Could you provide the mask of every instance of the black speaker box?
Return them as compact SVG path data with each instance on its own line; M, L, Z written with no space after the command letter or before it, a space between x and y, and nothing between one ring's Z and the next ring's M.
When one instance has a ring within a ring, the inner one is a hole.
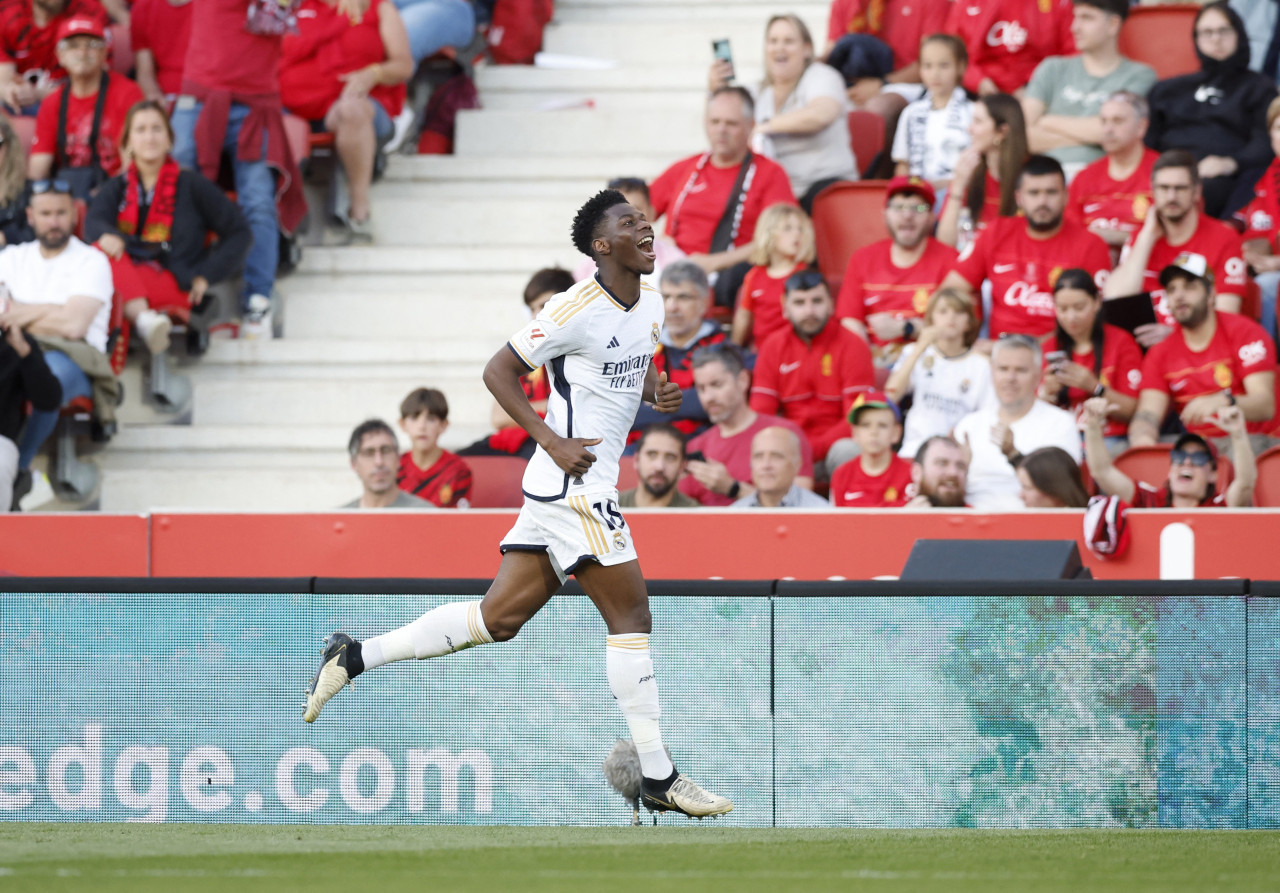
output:
M991 580L1042 580L1091 579L1091 573L1083 566L1076 542L1069 540L916 540L901 573L900 579L921 581L958 580L974 581Z

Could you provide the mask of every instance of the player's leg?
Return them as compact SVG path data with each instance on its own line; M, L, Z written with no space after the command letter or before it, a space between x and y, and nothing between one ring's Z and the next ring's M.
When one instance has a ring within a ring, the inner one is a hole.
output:
M592 561L581 564L574 575L604 619L608 633L606 644L606 671L611 689L626 719L640 761L643 777L643 802L649 809L659 811L674 810L693 816L721 815L730 811L734 805L728 799L712 794L678 773L667 754L661 736L659 694L649 647L651 624L646 585L637 560L607 566Z
M362 672L396 661L413 658L424 659L446 655L478 645L508 640L533 616L560 587L561 582L545 552L511 550L505 553L497 575L482 601L454 602L433 609L411 623L382 635L360 642L343 633L335 633L327 639L320 665L308 689L304 720L313 723L326 702Z

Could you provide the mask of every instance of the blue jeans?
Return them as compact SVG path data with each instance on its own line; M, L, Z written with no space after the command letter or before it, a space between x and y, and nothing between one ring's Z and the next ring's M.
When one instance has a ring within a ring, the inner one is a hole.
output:
M435 54L446 46L463 47L470 43L475 31L475 15L472 6L464 0L394 0L405 26L415 66L424 59Z
M232 103L224 144L224 151L229 153L233 161L237 201L253 234L253 242L245 262L243 303L253 294L271 295L278 263L279 231L275 198L275 177L266 161L265 146L261 161L242 161L236 158L236 149L241 128L250 110L244 104ZM180 99L172 119L175 140L173 156L183 168L198 169L194 130L202 105L199 101L189 108L183 108L184 100Z
M1255 279L1261 293L1261 314L1260 323L1273 340L1277 337L1277 295L1280 290L1280 272L1264 272L1257 275Z
M57 426L59 410L33 411L28 418L18 444L19 450L19 469L28 469L41 446ZM66 354L52 350L45 350L44 355L47 365L61 384L64 407L76 397L88 397L91 392L89 378Z

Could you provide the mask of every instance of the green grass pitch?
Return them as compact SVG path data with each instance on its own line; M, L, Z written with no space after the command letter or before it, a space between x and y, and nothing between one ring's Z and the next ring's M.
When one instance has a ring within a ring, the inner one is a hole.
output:
M1022 831L795 829L749 830L665 819L662 827L554 828L403 826L50 824L0 823L0 891L95 891L192 891L345 893L349 890L397 891L604 891L724 890L729 891L983 891L1123 893L1209 891L1245 893L1280 890L1280 831Z

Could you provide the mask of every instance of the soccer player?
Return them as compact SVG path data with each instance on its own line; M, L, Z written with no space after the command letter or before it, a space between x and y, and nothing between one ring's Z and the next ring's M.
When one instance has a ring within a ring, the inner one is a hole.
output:
M658 691L648 643L651 621L646 588L628 526L617 506L618 465L628 430L642 399L667 414L678 411L682 391L651 365L665 316L661 294L639 281L655 264L653 227L618 191L605 189L585 202L571 227L575 247L596 261L599 273L554 298L488 362L483 379L501 406L539 444L522 480L526 501L514 526L501 543L502 561L496 578L481 602L457 602L436 608L406 626L361 642L338 631L327 638L320 665L310 684L303 720L313 722L329 699L358 674L398 659L438 657L478 645L512 639L573 573L601 614L607 626L606 666L610 687L628 723L643 773L642 802L652 811L674 811L698 817L729 813L732 801L708 792L676 770L662 745ZM520 377L545 364L553 382L545 421L534 411L522 387Z

